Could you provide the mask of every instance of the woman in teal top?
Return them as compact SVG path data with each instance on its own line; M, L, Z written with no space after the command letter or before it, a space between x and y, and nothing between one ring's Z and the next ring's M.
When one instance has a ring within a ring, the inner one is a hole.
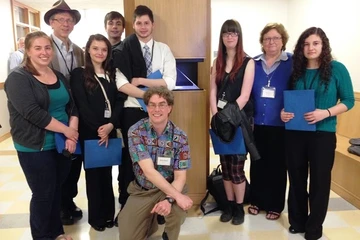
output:
M336 146L336 116L352 108L354 104L354 94L350 76L345 66L339 62L333 60L328 38L321 28L311 27L303 32L299 38L294 51L293 60L293 71L291 77L291 87L296 90L315 89L315 110L304 114L305 120L310 124L316 124L316 132L300 131L286 131L286 151L290 186L288 200L288 214L290 226L290 233L296 233L305 232L305 239L309 240L318 239L322 236L322 225L325 219L329 200L331 177L331 171L333 166ZM294 117L293 113L281 111L281 118L284 122L288 122ZM308 169L310 169L310 182L309 193L307 190Z
M20 164L32 193L30 204L30 222L32 238L36 240L54 239L59 240L71 240L70 236L64 235L60 214L61 187L70 170L71 159L56 151L55 142L55 132L66 135L65 147L69 153L74 153L78 136L78 113L71 96L69 85L64 76L59 72L52 70L48 66L53 56L52 40L42 31L27 34L25 41L25 52L23 65L11 72L5 82L5 90L8 100L8 107L10 118L11 133ZM69 126L62 123L69 122Z

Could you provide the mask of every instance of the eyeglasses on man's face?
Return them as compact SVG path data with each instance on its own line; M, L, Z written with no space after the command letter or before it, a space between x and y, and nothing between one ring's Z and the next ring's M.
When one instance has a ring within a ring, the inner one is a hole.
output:
M237 37L239 34L235 32L228 32L226 33L222 33L222 37L231 37L229 36L233 37Z
M281 37L271 37L273 38L268 37L266 38L265 39L264 37L263 42L267 43L272 42L270 41L277 42L279 41L283 38Z
M156 107L157 107L162 110L166 108L168 105L166 102L162 102L158 104L152 103L150 103L146 106L150 109L156 109Z
M75 23L74 19L67 19L61 18L57 19L55 18L52 20L54 20L60 23L61 24L66 24L64 23L70 24L74 24Z

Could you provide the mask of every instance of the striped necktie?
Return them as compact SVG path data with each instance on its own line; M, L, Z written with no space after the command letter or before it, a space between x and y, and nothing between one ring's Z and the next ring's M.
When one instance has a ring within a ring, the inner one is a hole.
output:
M144 50L144 59L146 64L147 72L147 76L149 76L152 72L152 66L151 57L150 50L149 45L148 47L145 43Z

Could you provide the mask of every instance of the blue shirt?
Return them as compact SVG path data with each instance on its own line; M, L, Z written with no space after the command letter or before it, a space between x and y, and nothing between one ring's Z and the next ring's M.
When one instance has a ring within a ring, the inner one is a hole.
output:
M284 126L284 124L281 120L280 115L281 110L284 106L283 91L288 89L289 82L292 68L292 54L283 52L282 53L279 58L269 70L266 67L265 61L264 54L254 58L255 62L255 73L254 82L252 90L253 99L254 103L254 122L256 125L277 126ZM274 87L276 90L275 94L275 98L265 98L261 97L262 88L268 84L270 79L270 87Z

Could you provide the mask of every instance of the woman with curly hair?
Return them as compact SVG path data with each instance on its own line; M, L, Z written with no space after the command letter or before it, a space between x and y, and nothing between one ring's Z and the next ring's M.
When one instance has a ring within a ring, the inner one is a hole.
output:
M290 233L296 233L305 232L305 239L311 240L318 239L322 236L322 225L325 219L329 200L331 177L331 171L333 166L336 146L336 116L352 108L354 104L354 96L351 78L345 66L332 58L329 40L322 28L311 27L303 32L298 39L293 56L293 71L291 77L291 88L298 90L315 89L315 110L304 114L305 120L310 124L316 124L316 131L312 132L306 131L286 131L286 151L290 186L288 200L288 214L290 226ZM288 122L294 117L293 113L281 111L281 118L284 122ZM310 180L309 193L307 190L308 169L310 169Z

